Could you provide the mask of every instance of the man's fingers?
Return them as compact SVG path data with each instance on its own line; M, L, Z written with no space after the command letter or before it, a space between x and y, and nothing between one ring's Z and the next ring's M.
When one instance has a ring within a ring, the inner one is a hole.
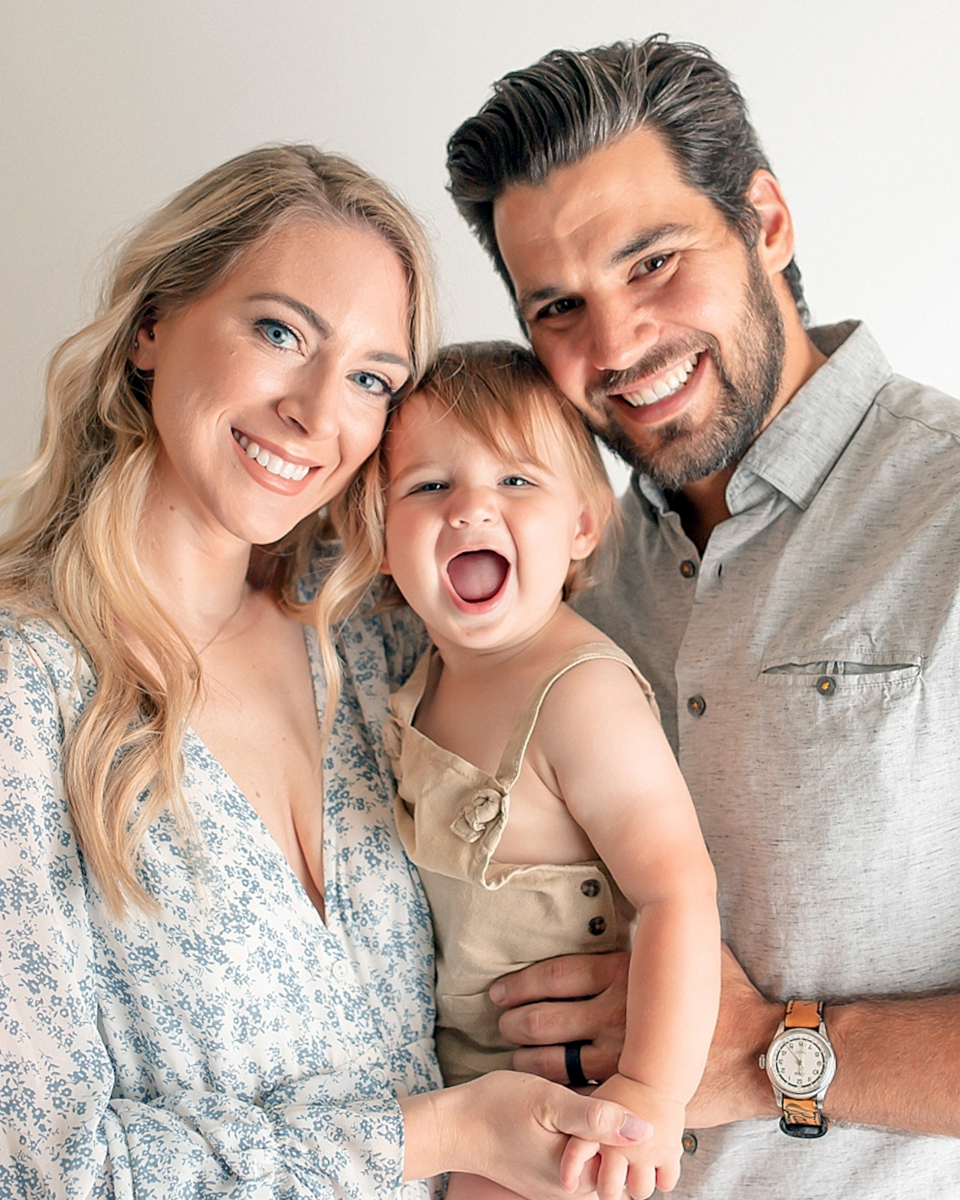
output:
M490 990L491 999L504 1009L546 1000L578 998L597 995L622 979L625 988L628 963L628 954L621 952L606 954L575 955L545 960L518 972L502 977L493 984Z
M542 1046L522 1046L515 1051L512 1062L513 1069L537 1075L557 1083L567 1085L571 1082L568 1077L565 1060L565 1044ZM580 1061L586 1079L602 1082L617 1071L621 1046L620 1039L616 1038L600 1039L596 1044L585 1043L580 1049Z

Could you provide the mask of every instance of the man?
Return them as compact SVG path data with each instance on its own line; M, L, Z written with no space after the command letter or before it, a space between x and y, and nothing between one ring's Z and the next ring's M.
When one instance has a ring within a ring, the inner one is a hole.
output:
M450 191L510 288L533 349L597 433L636 468L623 508L625 532L615 575L584 604L585 613L629 651L652 682L717 868L727 954L721 1015L704 1081L692 1105L680 1195L788 1200L957 1196L960 1184L960 404L894 375L863 325L807 330L790 213L728 74L703 50L657 38L580 53L557 52L498 83L494 97L449 142ZM621 962L562 960L508 979L496 990L505 1034L520 1045L514 1065L564 1080L578 1069L577 1049L560 1044L583 1036L582 1072L599 1079L615 1067ZM594 994L585 1005L531 1004L537 998Z

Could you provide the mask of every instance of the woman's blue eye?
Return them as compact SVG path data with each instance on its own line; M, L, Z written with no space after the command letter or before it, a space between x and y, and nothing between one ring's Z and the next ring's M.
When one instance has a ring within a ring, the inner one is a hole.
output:
M376 395L382 395L392 399L395 394L385 380L373 373L360 371L349 377L362 389Z
M272 319L264 319L256 322L257 327L271 344L283 348L294 348L299 345L299 340L293 330L283 322Z

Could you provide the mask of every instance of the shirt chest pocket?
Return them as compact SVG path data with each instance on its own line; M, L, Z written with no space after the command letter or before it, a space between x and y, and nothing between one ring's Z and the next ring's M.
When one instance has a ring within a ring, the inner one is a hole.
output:
M767 686L776 689L806 689L815 696L827 700L835 698L854 702L885 698L892 700L912 689L921 678L922 656L916 651L893 651L881 654L872 651L869 659L861 652L836 653L825 659L822 649L819 656L795 655L792 661L768 661L761 669L761 675Z

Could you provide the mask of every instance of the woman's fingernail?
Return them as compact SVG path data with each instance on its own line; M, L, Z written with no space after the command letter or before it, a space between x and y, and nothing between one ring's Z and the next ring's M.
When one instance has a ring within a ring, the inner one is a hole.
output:
M640 1141L650 1136L653 1131L652 1126L646 1121L629 1112L624 1118L619 1132L624 1138L634 1141Z
M503 1003L506 998L506 988L503 983L497 982L492 985L489 992L490 997L493 1002L497 1004Z

